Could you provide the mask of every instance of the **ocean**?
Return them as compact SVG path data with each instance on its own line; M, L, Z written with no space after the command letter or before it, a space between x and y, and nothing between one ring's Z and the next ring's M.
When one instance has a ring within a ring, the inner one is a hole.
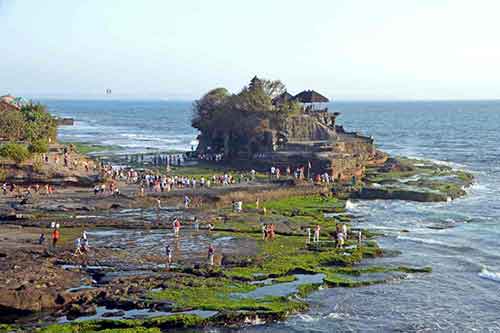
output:
M385 233L378 240L382 247L402 252L399 256L369 260L369 264L383 264L417 266L432 266L432 274L411 274L407 279L391 283L359 288L336 288L317 291L308 297L311 307L307 313L295 316L281 323L240 329L244 332L432 332L500 332L500 200L500 101L430 101L426 102L335 102L330 105L330 110L341 112L338 122L350 131L354 130L374 137L379 148L391 154L429 159L447 165L472 172L476 178L466 197L447 203L417 203L398 201L352 201L348 209L358 217L354 225ZM46 100L49 110L56 115L76 118L75 126L60 128L60 139L66 141L81 141L122 147L121 152L145 152L153 149L170 150L190 150L195 143L197 132L190 127L191 102L149 101L68 101Z

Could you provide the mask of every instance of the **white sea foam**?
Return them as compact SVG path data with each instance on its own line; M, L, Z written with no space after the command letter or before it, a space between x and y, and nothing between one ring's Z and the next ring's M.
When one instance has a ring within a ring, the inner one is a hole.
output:
M346 202L345 207L347 210L351 210L357 208L357 204L352 202L352 201L348 199Z
M300 314L299 313L298 318L303 321L308 322L318 321L321 318L310 316L312 315L304 314Z
M350 315L346 313L332 312L327 315L326 318L331 319L342 320L346 320L350 318Z
M426 239L413 237L403 236L398 236L397 239L405 240L420 243L433 245L437 245L450 246L450 244L432 239L428 238Z
M479 277L493 281L498 282L500 282L500 272L494 272L490 271L485 267L483 267L481 271L481 272L478 273Z

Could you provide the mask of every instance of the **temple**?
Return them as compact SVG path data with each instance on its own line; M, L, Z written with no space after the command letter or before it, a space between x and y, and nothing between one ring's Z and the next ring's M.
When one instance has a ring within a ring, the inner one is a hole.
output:
M232 136L233 140L244 142L234 154L227 154L227 146L222 145L224 132L216 131L200 131L198 153L202 154L219 152L225 154L225 159L234 162L241 162L240 164L251 161L252 165L259 166L263 168L271 166L284 167L294 167L311 165L312 173L327 173L335 179L349 182L353 177L361 177L368 165L380 164L385 161L386 155L376 149L373 138L344 130L343 126L337 124L338 112L329 112L328 107L330 102L328 98L313 90L306 90L294 95L286 90L272 99L272 107L266 119L266 126L247 138ZM284 114L277 111L283 109L283 104L295 104L297 110L286 112L284 116L276 116L272 113ZM251 86L256 84L255 77L251 80Z

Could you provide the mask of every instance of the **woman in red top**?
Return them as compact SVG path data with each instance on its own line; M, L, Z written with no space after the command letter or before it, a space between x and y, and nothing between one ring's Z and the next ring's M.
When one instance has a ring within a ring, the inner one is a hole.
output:
M55 250L57 242L58 241L60 237L60 233L58 229L54 229L52 233L52 246Z

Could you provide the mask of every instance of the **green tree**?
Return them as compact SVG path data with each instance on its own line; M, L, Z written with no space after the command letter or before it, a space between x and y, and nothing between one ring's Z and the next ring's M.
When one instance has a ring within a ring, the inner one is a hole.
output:
M37 140L36 140L31 143L28 148L31 153L37 153L41 154L49 152L48 151L48 142L44 139L39 139Z
M19 111L14 110L12 111L5 111L1 113L0 120L0 137L7 140L11 141L15 141L22 140L24 135L24 131L26 124L25 120L23 116Z
M54 140L56 139L57 131L57 123L55 119L47 112L46 107L38 103L33 103L31 102L21 107L21 112L26 120L24 139L30 142L42 139L49 140L49 139Z
M14 161L19 164L30 158L31 155L26 145L11 142L0 146L0 156L10 159Z

